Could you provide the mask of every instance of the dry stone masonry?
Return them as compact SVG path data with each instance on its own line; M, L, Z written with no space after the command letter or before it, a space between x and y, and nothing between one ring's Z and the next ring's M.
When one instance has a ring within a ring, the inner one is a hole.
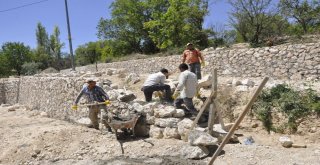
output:
M206 49L202 51L207 64L202 70L207 73L211 72L213 68L218 68L218 75L223 75L231 77L261 77L268 76L272 78L297 80L304 79L318 79L320 71L320 42L316 43L296 44L291 45L287 44L270 47L256 48L219 49L215 50L211 48ZM180 55L176 55L174 56L149 58L129 61L118 62L103 64L98 64L98 68L101 70L105 70L107 68L125 68L131 72L141 74L157 72L160 68L165 67L171 70L176 70L178 65L180 62ZM95 71L95 66L93 65L75 68L79 71L89 71L87 70ZM65 74L70 70L64 70Z

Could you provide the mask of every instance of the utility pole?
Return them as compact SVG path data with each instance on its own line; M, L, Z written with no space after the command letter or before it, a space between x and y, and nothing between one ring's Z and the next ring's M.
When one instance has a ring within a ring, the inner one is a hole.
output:
M74 58L72 45L71 33L69 20L68 7L67 0L65 0L65 4L66 14L67 22L68 34L69 46L71 58L72 71L76 71L75 70Z

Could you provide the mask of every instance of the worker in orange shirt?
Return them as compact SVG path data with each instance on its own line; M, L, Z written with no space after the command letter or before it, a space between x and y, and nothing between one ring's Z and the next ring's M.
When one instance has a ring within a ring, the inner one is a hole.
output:
M184 50L182 57L182 63L185 63L189 65L189 70L197 75L197 79L201 79L201 66L204 66L205 64L203 56L202 56L200 51L197 49L195 49L192 43L188 43L186 46L186 50Z

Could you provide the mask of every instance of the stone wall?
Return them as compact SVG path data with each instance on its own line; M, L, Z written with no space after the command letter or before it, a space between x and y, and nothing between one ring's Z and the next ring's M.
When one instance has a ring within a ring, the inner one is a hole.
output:
M10 78L6 79L1 79L0 84L0 104L4 103L7 104L13 104L18 103L18 98L19 94L18 89L19 91L19 79L13 78Z
M27 77L5 79L1 79L3 83L0 83L0 87L3 86L1 91L3 98L0 94L0 103L13 104L19 103L19 104L27 106L29 109L45 111L51 117L67 120L72 120L79 117L83 116L87 116L87 112L85 107L81 108L77 111L71 111L70 108L74 100L81 88L84 83L83 79L79 79L74 77L41 77L25 76Z
M4 84L0 79L0 104L1 104L5 103L6 99L5 101L5 93Z
M278 79L289 79L293 80L308 79L315 79L319 77L320 69L320 43L309 43L305 44L283 45L260 48L249 48L227 49L214 50L210 48L202 51L207 64L203 69L204 72L210 72L213 68L217 68L220 75L236 77L260 77L269 76ZM150 73L155 72L164 67L174 71L180 62L180 58L179 54L174 56L158 57L128 61L98 64L98 70L104 70L107 68L125 68L131 72L134 72L139 74L144 73ZM77 67L76 71L95 71L95 66L91 64L91 66ZM64 73L71 71L69 70L63 70Z
M203 51L207 64L203 71L208 72L215 67L218 68L219 74L228 77L256 77L269 76L275 79L292 79L294 80L312 78L317 78L320 71L320 43L310 43L308 44L286 45L264 48L247 49L213 50L208 49ZM65 70L61 73L46 75L27 76L19 78L0 79L0 103L14 104L17 103L28 106L32 109L37 109L47 112L49 116L67 120L71 120L83 116L87 116L87 112L85 107L76 111L71 111L70 107L81 88L84 82L82 75L86 73L72 72ZM168 57L159 57L129 61L104 64L99 64L99 69L104 71L100 76L107 80L109 71L105 68L126 68L129 72L144 73L149 73L158 71L161 67L165 67L171 70L175 69L179 63L179 56L172 56ZM76 71L95 71L95 66L78 67Z

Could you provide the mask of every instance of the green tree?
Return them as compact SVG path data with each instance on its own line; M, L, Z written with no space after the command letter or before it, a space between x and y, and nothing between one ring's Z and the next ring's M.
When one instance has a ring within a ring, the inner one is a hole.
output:
M92 64L96 63L96 71L97 69L97 62L100 60L101 56L101 47L100 42L90 42L86 44L78 47L75 52L76 54L76 59L77 63L81 65Z
M149 20L149 13L148 13L144 3L142 0L115 0L110 7L111 7L112 11L111 15L111 19L100 19L98 26L98 36L100 39L118 41L122 43L124 42L127 44L122 44L118 46L124 45L129 47L124 47L121 49L126 49L126 52L138 52L151 53L156 51L156 47L148 35L148 33L143 27L143 23ZM116 53L121 53L120 51Z
M302 28L304 33L305 33L309 32L309 28L316 25L319 21L320 9L320 2L316 0L280 0L278 5L279 9L283 15L290 18L290 19L294 19Z
M60 38L60 31L58 26L55 26L54 29L53 34L50 35L50 40L49 44L51 53L53 57L53 64L52 64L56 69L60 70L62 67L61 49L63 48L64 44L65 43L61 43Z
M11 71L10 68L7 57L6 57L2 51L0 49L0 77L4 77L9 76Z
M270 8L271 2L271 0L229 0L228 2L230 3L233 8L233 9L231 13L231 24L239 33L242 38L244 42L249 42L253 45L258 45L263 40L262 35L264 30L268 29L270 24L271 24L274 17Z
M111 52L111 56L127 54L136 52L143 53L155 53L161 49L165 49L182 46L188 42L193 42L201 46L206 47L208 44L208 36L207 31L202 28L204 17L208 12L208 0L115 0L111 6L112 12L111 19L101 19L97 27L98 31L98 38L109 41L103 45L107 47L104 52Z
M42 65L41 64L41 69L43 69L47 68L50 64L52 59L50 55L50 49L48 33L46 31L45 27L40 23L37 24L36 32L37 48L36 47L34 59L36 62L40 62Z
M31 59L31 52L29 47L24 45L23 43L15 42L8 42L2 45L2 53L5 58L0 59L3 60L7 59L6 60L8 63L9 68L6 69L8 70L13 70L19 75L21 75L22 67L23 64L30 61Z
M144 23L144 27L149 31L150 36L160 49L166 49L172 47L180 47L189 42L194 42L194 43L204 47L208 46L208 36L207 31L203 30L202 26L204 21L204 18L208 12L208 1L202 0L168 0L158 1L150 0L149 3L150 7L153 11L152 18L150 21Z

